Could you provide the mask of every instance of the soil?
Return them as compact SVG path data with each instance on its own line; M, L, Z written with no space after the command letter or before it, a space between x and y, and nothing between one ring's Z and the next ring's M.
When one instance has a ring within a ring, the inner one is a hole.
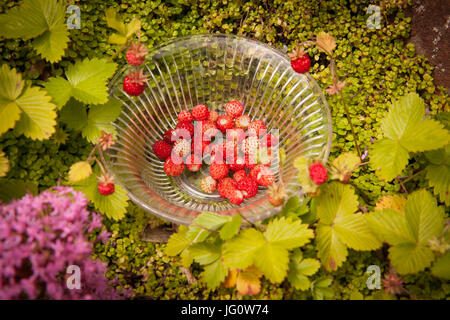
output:
M447 87L447 92L450 92L450 79L447 74L450 69L450 27L450 4L449 0L413 0L413 6L408 9L408 14L412 19L412 28L410 42L415 44L417 53L423 55L428 58L431 64L435 67L433 75L436 85Z

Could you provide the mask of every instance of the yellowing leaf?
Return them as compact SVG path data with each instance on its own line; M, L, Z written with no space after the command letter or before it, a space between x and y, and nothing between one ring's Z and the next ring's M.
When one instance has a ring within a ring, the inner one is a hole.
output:
M289 256L288 251L284 248L277 245L268 244L258 249L257 254L256 252L257 257L254 261L254 265L261 271L268 280L274 283L280 283L286 276L288 268Z
M347 152L340 155L331 163L330 174L330 179L340 180L338 181L346 182L349 180L352 173L360 164L361 162L360 158L353 152Z
M356 194L350 185L346 185L336 182L332 182L325 187L317 199L317 206L316 210L321 222L325 224L331 224L334 219L338 216L343 216L353 214L358 208L358 202Z
M226 265L231 268L235 268L244 269L253 264L254 257L259 248L267 242L262 233L254 229L245 229L236 237L227 242L224 249L223 256Z
M0 69L0 102L3 106L3 104L8 101L14 101L21 94L24 87L24 82L21 74L16 72L16 69L10 69L7 64L3 64Z
M260 278L262 274L256 267L251 266L246 269L240 271L237 275L236 284L236 288L238 292L242 295L247 295L252 296L256 295L260 293Z
M267 227L267 229L264 233L265 238L272 244L282 247L286 249L291 249L305 245L313 237L313 233L311 229L309 229L307 224L302 224L301 220L293 221L289 219L283 217L278 219L271 221Z
M396 270L399 274L403 274L416 273L421 271L430 266L434 259L434 255L432 251L427 247L423 245L417 245L413 243L403 243L398 245L390 247L389 250L389 258L392 264Z
M390 209L385 209L381 210L377 210L364 216L369 226L381 241L387 242L393 245L406 242L414 242L414 236L408 226L406 220L404 216L401 212Z
M388 181L390 181L399 175L407 165L409 159L409 155L408 151L397 142L392 140L386 139L382 139L375 142L371 149L371 157L370 164L372 168L379 177Z
M69 182L74 183L72 182L77 182L83 180L87 178L91 175L92 171L91 165L86 161L81 161L72 165L69 171L68 178Z
M333 36L327 33L322 31L316 37L316 43L317 47L319 50L331 55L332 51L336 48L336 44L335 40Z
M5 153L2 151L0 151L0 177L4 177L9 170L9 162L8 158L5 157Z
M318 256L321 260L322 264L326 270L331 271L335 270L342 265L342 264L346 259L348 252L346 245L342 241L332 227L319 223L319 224L316 230L316 247L318 251Z
M371 230L367 225L363 214L358 213L350 215L337 217L334 222L333 228L336 233L343 242L350 248L357 250L374 250L379 248L382 244L376 237Z
M395 194L393 195L388 195L384 196L378 201L376 205L376 209L380 210L385 209L392 209L401 213L403 212L404 206L406 202L406 198L401 195Z
M236 269L232 269L234 270L229 270L229 272L222 285L226 288L232 288L236 285L237 279L238 270Z

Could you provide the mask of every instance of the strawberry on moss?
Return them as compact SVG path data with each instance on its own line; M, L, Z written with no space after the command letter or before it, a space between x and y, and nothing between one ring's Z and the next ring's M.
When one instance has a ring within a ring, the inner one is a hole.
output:
M298 73L305 73L309 71L311 63L310 59L303 48L299 47L301 48L296 49L294 52L289 54L289 56L291 59L291 65L294 71Z

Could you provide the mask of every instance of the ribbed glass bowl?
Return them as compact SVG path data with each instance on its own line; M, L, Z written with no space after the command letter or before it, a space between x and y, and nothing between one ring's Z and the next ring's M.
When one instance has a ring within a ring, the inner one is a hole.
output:
M332 134L330 113L321 89L309 74L299 74L293 71L289 60L282 52L256 41L241 37L216 35L197 35L175 39L153 49L148 56L144 71L148 78L147 87L143 94L138 97L131 97L122 90L122 83L129 67L125 66L115 76L110 84L110 94L123 103L123 111L114 124L117 130L116 143L107 153L107 166L119 184L126 189L131 199L139 206L159 217L176 223L188 225L199 214L206 211L227 215L241 214L251 222L267 218L280 210L268 204L266 190L262 188L254 198L247 199L238 207L216 194L203 193L198 184L199 179L208 172L207 167L196 174L186 171L183 175L173 178L166 175L163 170L164 161L158 159L152 152L153 143L161 139L165 131L176 126L178 112L202 103L222 114L225 103L234 100L241 101L245 107L244 113L255 119L263 120L269 130L279 129L279 147L285 155L283 162L276 161L273 166L278 182L280 169L289 195L302 195L301 187L297 183L296 170L293 165L294 159L301 155L326 160L330 151Z

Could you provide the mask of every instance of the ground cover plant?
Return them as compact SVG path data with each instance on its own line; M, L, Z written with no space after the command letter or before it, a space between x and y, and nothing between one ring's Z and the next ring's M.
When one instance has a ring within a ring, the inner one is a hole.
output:
M416 54L414 46L408 42L411 19L404 15L410 1L378 1L381 19L379 28L369 28L367 8L372 2L355 0L311 1L150 1L61 1L25 0L19 2L1 1L0 6L0 187L2 229L21 228L21 233L39 237L49 233L67 244L58 221L59 206L71 204L70 193L77 200L75 213L82 216L86 225L71 231L84 241L89 267L107 274L91 280L105 290L72 297L167 299L446 299L450 294L449 194L450 168L449 100L446 89L434 86L431 67L426 58ZM299 183L306 193L305 199L286 198L281 184L270 189L273 205L278 206L281 213L265 221L250 224L239 216L219 216L209 213L200 214L190 227L178 227L166 244L147 241L146 230L150 228L173 229L170 224L153 217L130 202L124 189L115 183L104 166L104 151L114 144L115 128L110 124L121 112L121 104L108 96L107 85L110 78L125 63L136 65L136 74L131 77L131 92L140 93L139 59L155 46L174 37L192 34L217 32L243 35L269 44L291 55L294 71L309 71L325 92L333 120L333 145L328 163L306 158L295 159ZM30 277L30 265L24 265L27 272L10 269L1 274L2 286L11 285L8 298L60 298L69 293L52 289L54 285L65 285L65 279L46 288L36 272ZM49 228L38 230L19 221L23 206L35 206L40 210L35 219L51 223ZM67 257L56 261L60 273L78 260ZM47 249L36 252L36 259L57 253L61 248L50 245ZM15 272L21 281L13 283L7 279ZM78 6L80 16L72 16L76 10L67 10L72 5ZM98 229L104 229L102 241L97 241ZM8 238L1 238L2 246L10 245ZM80 21L80 29L67 27ZM5 267L3 254L0 263Z

